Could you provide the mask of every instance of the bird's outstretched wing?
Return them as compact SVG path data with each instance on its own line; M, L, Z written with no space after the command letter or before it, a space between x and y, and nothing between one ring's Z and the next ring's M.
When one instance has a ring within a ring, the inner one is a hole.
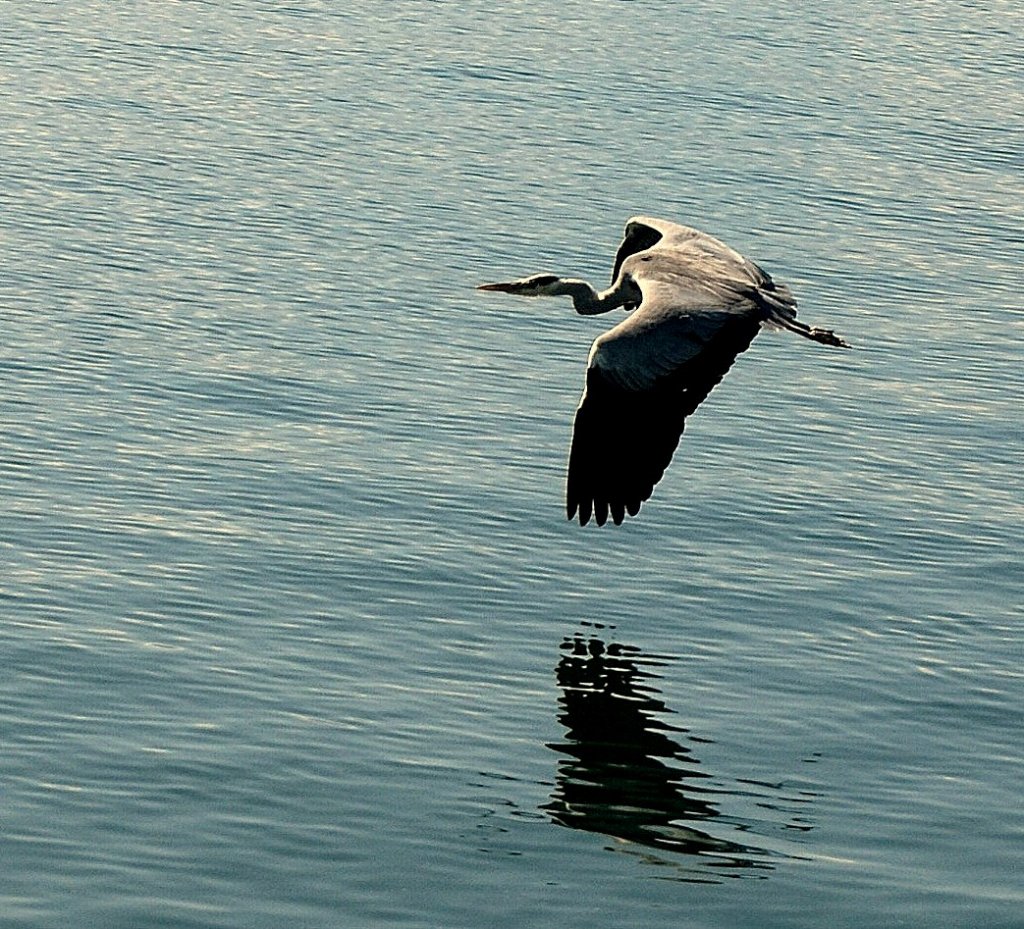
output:
M566 506L569 520L578 514L580 525L586 525L592 516L602 526L609 516L619 525L627 514L635 516L666 470L681 437L686 420L728 371L737 355L747 349L763 321L763 312L752 300L717 300L699 292L661 285L643 286L645 300L638 311L596 340L591 352L584 394L576 413L568 468Z
M714 276L725 276L732 279L733 283L749 286L761 295L774 311L788 320L795 317L796 302L788 287L774 282L769 274L758 265L713 236L691 227L647 216L634 216L628 220L614 261L611 282L615 283L626 259L656 246L689 264L698 264ZM770 317L765 323L773 325Z
M627 221L622 239L614 260L611 281L614 284L625 260L630 256L658 245L662 247L698 251L708 255L714 255L727 262L739 266L749 265L770 281L767 275L737 252L718 239L695 228L648 216L634 216Z

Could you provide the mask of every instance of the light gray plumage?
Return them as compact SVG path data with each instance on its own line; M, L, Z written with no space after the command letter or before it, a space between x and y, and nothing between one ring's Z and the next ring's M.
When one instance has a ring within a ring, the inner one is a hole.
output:
M614 262L611 287L599 294L588 282L544 273L512 282L479 285L478 289L530 296L570 295L579 314L590 315L622 307L632 314L594 341L589 357L585 389L575 417L566 488L566 512L586 526L592 515L598 525L636 515L665 471L680 440L686 420L728 371L738 354L746 350L761 327L783 328L826 345L849 347L830 330L811 328L796 320L796 301L787 286L775 283L765 271L717 239L692 228L649 217L633 217L628 223Z

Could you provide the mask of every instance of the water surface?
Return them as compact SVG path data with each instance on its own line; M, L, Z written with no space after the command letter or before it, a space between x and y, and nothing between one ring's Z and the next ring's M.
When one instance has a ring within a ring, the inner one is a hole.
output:
M351 11L329 4L8 4L2 89L3 423L0 607L4 660L0 924L12 927L584 927L1019 926L1023 910L1021 706L1020 268L1024 264L1019 13L1012 4L808 4L751 11L733 4L530 2L495 6L403 1ZM546 269L605 280L625 218L643 212L691 223L723 237L795 288L806 321L835 328L856 345L844 354L775 333L761 336L692 419L673 466L637 521L593 531L563 522L561 496L568 437L589 343L607 324L552 301L522 303L473 292L474 283Z

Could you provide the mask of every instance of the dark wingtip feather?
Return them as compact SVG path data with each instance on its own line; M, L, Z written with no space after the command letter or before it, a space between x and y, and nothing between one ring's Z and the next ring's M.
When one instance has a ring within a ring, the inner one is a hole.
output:
M589 498L581 501L579 505L580 523L581 527L587 525L590 520L592 511L592 504Z

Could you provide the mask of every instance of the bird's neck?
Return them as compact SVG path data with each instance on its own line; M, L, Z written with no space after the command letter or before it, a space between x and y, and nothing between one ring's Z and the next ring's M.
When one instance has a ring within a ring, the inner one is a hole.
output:
M569 295L572 299L575 310L582 315L593 315L606 312L621 306L627 302L627 296L623 293L624 287L614 287L600 293L589 283L580 279L563 278L552 286L551 293L555 295Z

